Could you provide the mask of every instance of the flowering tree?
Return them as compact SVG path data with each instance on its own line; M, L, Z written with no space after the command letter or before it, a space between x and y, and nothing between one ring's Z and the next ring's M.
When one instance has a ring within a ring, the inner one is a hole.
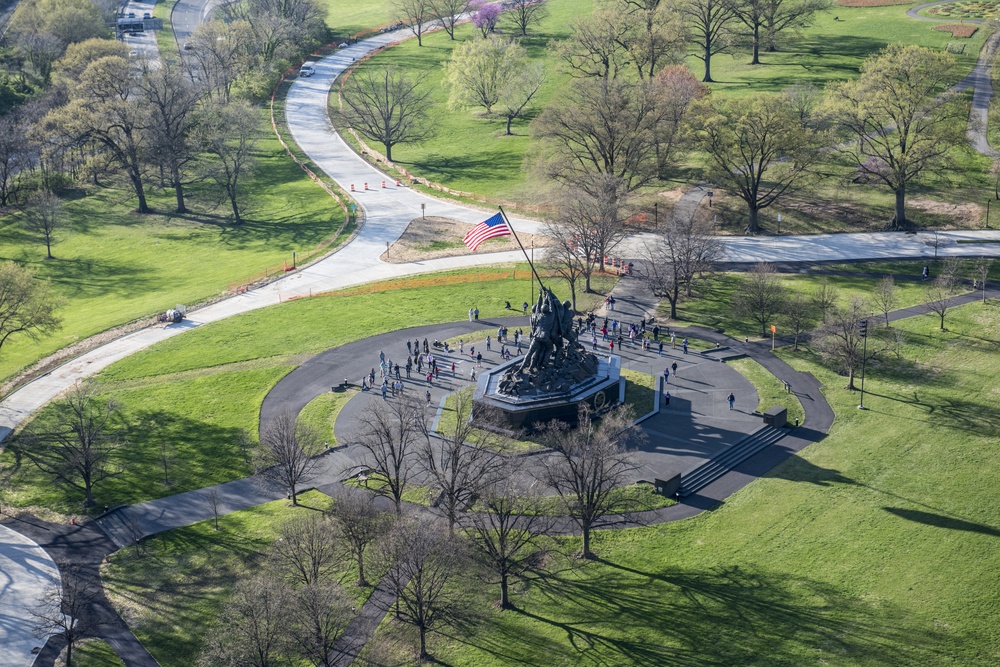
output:
M484 38L493 32L499 20L502 10L501 2L481 2L473 5L472 21L477 28L479 28Z

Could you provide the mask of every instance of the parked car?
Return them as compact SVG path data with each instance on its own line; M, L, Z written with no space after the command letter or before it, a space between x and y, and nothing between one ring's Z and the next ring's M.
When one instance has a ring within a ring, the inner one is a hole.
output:
M135 12L129 12L127 16L127 18L136 18L136 16Z
M193 48L192 44L186 41L183 45L183 50L192 50Z
M151 19L152 17L150 13L149 12L145 12L143 15L143 19Z

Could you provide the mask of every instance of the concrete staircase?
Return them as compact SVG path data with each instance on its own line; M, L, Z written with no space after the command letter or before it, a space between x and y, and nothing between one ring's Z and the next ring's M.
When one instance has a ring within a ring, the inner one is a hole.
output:
M782 439L786 433L783 429L774 428L766 425L741 440L687 474L682 475L679 496L685 497L695 493L715 481L736 466L758 452Z

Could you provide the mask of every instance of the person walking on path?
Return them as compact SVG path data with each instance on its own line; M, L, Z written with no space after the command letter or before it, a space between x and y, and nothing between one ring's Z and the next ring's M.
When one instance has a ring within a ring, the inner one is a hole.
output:
M527 310L529 306L529 305L526 301L522 303L522 307L523 315L526 315Z
M412 355L412 344L410 340L407 340L408 355Z
M427 405L431 405L431 394L429 390L425 391L425 396Z
M470 373L470 380L473 382L477 381L476 380L476 371L475 367L472 367Z
M478 307L477 307L473 309L474 320L477 321L479 320L479 311Z
M663 341L659 341L658 344L658 356L662 356L663 351L664 347Z
M669 391L666 391L664 395L664 407L668 407L670 402L671 396Z
M676 362L671 363L671 369L675 376L676 378L677 370L678 366Z
M671 333L670 335L671 349L675 349L676 339L676 333Z
M730 392L730 393L727 398L728 403L730 411L734 410L735 400L736 400L733 392Z
M689 347L688 341L685 337L682 342L683 353L688 355L688 345Z
M922 271L922 280L928 280L929 278L929 270L928 266L924 265Z
M482 366L482 354L478 352L476 356L477 366L481 368Z
M472 322L473 320L473 310L474 309L470 308L468 313L469 321Z
M386 381L383 381L382 385L381 386L381 393L383 401L387 400L387 394L388 386Z
M486 339L486 348L488 352L491 351L491 337L488 335Z
M464 339L460 339L460 355L464 355Z
M664 382L665 384L669 382L670 372L670 368L665 368L663 372L664 378Z

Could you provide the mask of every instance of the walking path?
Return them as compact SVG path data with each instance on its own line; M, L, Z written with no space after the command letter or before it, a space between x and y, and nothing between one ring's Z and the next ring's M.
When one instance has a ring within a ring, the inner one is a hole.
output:
M522 259L517 252L474 255L400 264L387 264L378 260L386 242L394 241L425 204L427 213L474 223L486 217L481 211L429 197L406 188L380 187L382 181L395 183L352 152L336 134L326 114L326 96L333 79L357 57L404 37L397 32L371 38L321 60L314 77L295 81L286 100L286 116L291 133L308 156L344 188L369 182L375 188L366 192L356 186L356 197L366 214L366 224L354 241L321 261L273 284L191 312L187 321L174 325L152 327L119 339L76 358L6 397L0 407L0 437L6 437L20 422L78 380L89 377L118 360L144 348L198 326L274 304L287 299L392 277ZM935 234L884 233L780 237L731 238L723 240L723 261L746 263L761 261L814 262L871 259L928 258L935 252L928 242ZM970 232L941 232L937 256L1000 256L1000 231ZM157 516L158 525L167 526L203 515L182 513L173 518L166 509ZM711 498L724 488L725 477L688 501L693 510L698 498ZM632 237L618 254L637 254L644 237ZM541 230L538 222L514 219L515 227L534 232ZM204 512L204 496L193 495L183 501ZM233 488L232 498L253 495L248 489ZM987 240L987 244L957 243L961 240ZM675 510L670 516L679 515L685 510Z
M59 572L55 562L44 549L27 536L0 524L0 665L30 665L33 659L32 649L44 643L33 635L30 616L26 612L39 602L47 589L59 584Z

